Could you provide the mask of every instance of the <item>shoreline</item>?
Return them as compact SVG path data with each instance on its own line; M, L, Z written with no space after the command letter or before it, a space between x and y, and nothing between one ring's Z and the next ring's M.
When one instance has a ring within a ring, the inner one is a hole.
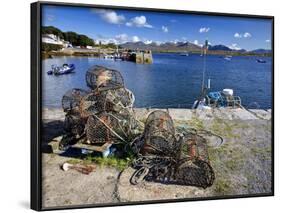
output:
M60 51L53 51L45 52L47 51L42 51L42 59L45 59L60 56L65 56L84 57L94 57L98 58L102 56L101 52L86 49L76 50L78 49L73 50L69 49L70 50ZM236 56L240 56L247 57L245 56L252 57L272 57L272 54L263 54L249 53L229 52L213 51L209 51L208 54L209 55L228 56L226 55ZM183 52L181 51L176 51L170 50L172 51L153 51L152 54L179 54ZM194 55L200 55L201 53L202 52L190 51L189 54ZM112 54L115 52L110 51L106 53L108 54Z
M262 119L267 120L271 120L272 113L272 109L251 109L247 110L240 108L218 108L207 110L192 109L180 108L133 108L137 119L142 119L146 117L150 113L153 111L158 110L168 111L171 116L174 120L192 120L195 116L202 120L212 120L216 119L229 120L260 120ZM62 109L63 108L57 107L42 107L42 119L51 120L55 119L59 120L63 120L65 114Z

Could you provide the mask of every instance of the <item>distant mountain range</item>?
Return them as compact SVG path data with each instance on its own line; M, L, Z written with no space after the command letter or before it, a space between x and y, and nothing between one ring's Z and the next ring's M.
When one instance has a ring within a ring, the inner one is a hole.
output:
M271 50L265 49L258 49L254 50L250 51L250 52L258 54L266 54L271 53Z
M187 51L201 51L201 47L189 42L174 42L158 43L154 42L147 44L144 43L144 42L138 41L140 42L126 42L126 43L119 45L123 48L132 49L137 49L157 51L165 52L166 51L172 51L176 52Z
M188 42L172 42L158 43L154 42L147 44L141 41L137 42L128 42L119 45L123 48L132 49L151 50L157 52L201 52L202 48L198 45ZM235 49L231 49L230 47L220 44L218 45L210 45L208 49L209 51L216 52L231 52L240 53L261 54L270 54L271 50L262 49L258 49L250 51L248 51L244 49L238 49L240 50Z

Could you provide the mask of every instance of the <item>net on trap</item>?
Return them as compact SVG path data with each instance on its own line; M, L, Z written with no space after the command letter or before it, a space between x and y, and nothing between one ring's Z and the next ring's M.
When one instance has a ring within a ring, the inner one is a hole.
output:
M62 100L62 107L65 112L73 110L76 108L78 108L83 98L84 97L89 94L89 92L81 89L75 88L68 91L63 95Z
M82 100L81 106L83 113L90 115L91 114L96 114L100 112L110 112L123 114L129 111L132 113L132 107L135 99L133 93L127 89L125 88L118 88L120 89L109 90L99 91L93 92L84 97Z
M82 118L79 112L71 111L73 112L70 112L65 115L64 126L64 130L69 134L77 136L81 136L84 132L85 124L85 119Z
M123 87L124 87L124 81L122 76L119 71L107 68L102 66L94 66L87 71L86 76L86 80L87 86L93 90L100 90L117 89Z
M129 124L126 120L121 118L116 114L115 114L103 112L97 115L93 115L88 118L86 126L86 134L88 141L92 144L101 144L108 143L112 144L116 143L125 142L128 137L128 134L130 134L130 128Z
M150 154L154 155L169 156L175 156L176 153L178 149L178 144L176 140L175 134L175 130L174 126L173 121L169 114L163 111L157 110L149 114L149 115L145 123L144 138L144 144L142 150L141 148L141 153L144 155Z
M212 185L215 179L215 174L209 160L207 141L205 138L197 134L192 133L185 133L181 138L181 149L177 167L177 173L175 174L175 178L180 184L197 186L201 187L206 188Z
M205 188L212 185L215 178L213 170L209 162L206 139L192 132L186 132L180 135L176 133L173 122L168 113L158 110L151 113L146 120L144 133L142 136L135 140L135 144L132 144L133 150L137 150L139 152L138 157L133 164L134 168L137 169L131 178L131 184L137 184L143 180L166 183L184 185L191 185ZM140 147L137 149L134 147Z

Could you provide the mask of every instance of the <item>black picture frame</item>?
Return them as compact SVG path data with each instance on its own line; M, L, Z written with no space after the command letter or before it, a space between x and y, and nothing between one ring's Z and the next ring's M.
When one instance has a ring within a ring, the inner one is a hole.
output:
M128 7L120 6L99 5L75 3L49 2L36 2L31 4L31 184L31 209L39 211L46 210L73 209L81 208L102 207L115 206L132 205L175 202L177 202L211 200L222 199L244 198L268 196L274 196L274 16L256 15L242 14L224 13L178 10L174 10L151 8ZM173 200L157 200L153 201L131 202L114 203L104 204L95 204L87 205L69 206L46 208L42 208L42 168L41 149L40 144L42 133L42 111L41 113L42 105L42 96L41 53L41 31L40 33L42 17L41 16L41 12L42 6L47 6L45 5L80 7L90 7L108 9L120 9L144 11L150 11L170 13L195 14L198 15L219 16L236 17L262 19L266 19L272 21L272 36L271 40L272 58L272 85L271 89L272 95L272 117L271 121L272 129L271 145L272 167L271 169L272 173L272 189L271 193L259 194L237 195L200 198L189 198Z

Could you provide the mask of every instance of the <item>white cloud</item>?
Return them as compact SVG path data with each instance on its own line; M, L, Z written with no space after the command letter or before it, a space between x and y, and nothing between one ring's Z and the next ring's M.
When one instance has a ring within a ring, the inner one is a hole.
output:
M145 16L137 16L133 18L128 22L127 21L126 26L130 26L129 27L133 26L140 27L153 28L153 26L147 23L147 21Z
M253 36L248 32L243 33L245 34L236 32L234 35L235 38L240 38L244 37L245 38L249 38Z
M230 46L227 46L231 49L236 50L241 50L241 48L235 43L231 44Z
M194 40L193 43L194 44L198 46L203 47L203 44L200 44L198 40Z
M199 32L202 33L206 33L210 31L210 30L209 26L207 29L207 27L203 27L199 29Z
M177 39L175 39L173 40L168 41L171 43L172 43L176 44L181 41Z
M111 43L118 44L118 41L116 39L112 38L101 38L103 39L98 39L94 40L98 43L101 42L102 44L106 44Z
M50 14L47 14L46 17L48 21L54 21L55 20L55 16Z
M150 40L145 40L144 43L146 44L150 44L154 41Z
M163 32L167 33L169 30L167 29L169 28L165 26L161 26L163 27L161 28Z
M118 15L115 11L111 10L101 9L93 9L92 11L99 14L102 19L109 23L114 24L120 24L125 23L123 22L127 19L122 15Z
M138 36L133 36L132 38L132 42L139 42L140 40Z
M122 44L128 42L138 42L142 40L137 36L135 35L131 37L124 33L122 34L115 35L113 38L102 38L95 40L98 42L102 42L102 44L114 43L115 44Z
M155 41L156 45L159 46L164 43L160 41Z
M268 39L264 41L267 43L270 43L271 41L272 40Z
M128 35L126 34L118 34L120 35L116 35L115 38L118 42L119 43L127 42L129 39Z
M249 38L253 36L249 33L249 32L245 32L243 36L246 38Z
M236 32L234 35L235 38L242 38L242 34L240 34Z

